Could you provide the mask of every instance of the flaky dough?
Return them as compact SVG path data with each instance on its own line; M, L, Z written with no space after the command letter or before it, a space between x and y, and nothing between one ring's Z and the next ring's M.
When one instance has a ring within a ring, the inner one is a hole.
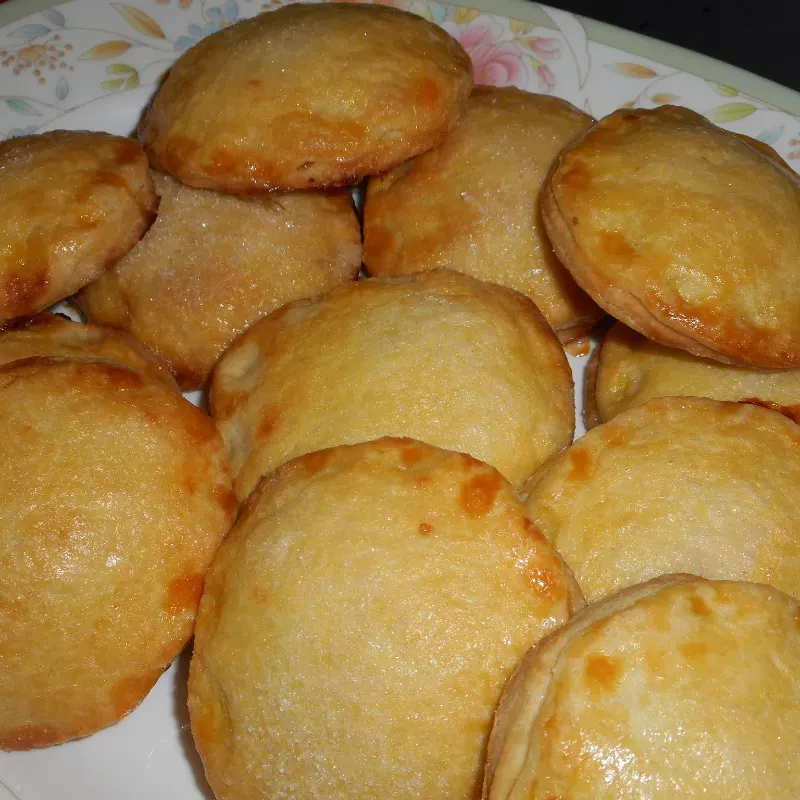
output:
M231 190L316 188L357 183L365 176L383 171L437 144L456 123L472 86L471 61L459 43L441 28L416 15L383 6L326 3L293 4L239 23L204 39L176 61L141 125L140 137L153 165L194 186Z
M593 601L618 589L669 572L684 571L710 578L745 580L768 583L796 597L800 596L800 427L777 412L752 405L687 397L655 399L622 413L591 430L539 472L527 503L528 514L570 565L587 598Z
M371 279L339 286L324 296L287 305L255 324L226 351L215 370L211 385L211 409L225 440L238 498L244 500L262 475L297 455L340 444L350 444L387 435L409 436L472 455L494 466L517 487L551 455L573 441L574 409L572 378L563 349L549 326L528 297L454 272L435 271L397 278Z
M769 586L722 581L706 581L690 575L670 575L626 590L589 607L528 652L506 688L497 713L490 741L484 800L667 800L701 796L710 800L750 797L792 800L800 794L800 764L796 756L796 733L800 728L800 608L795 600Z
M609 313L649 338L692 353L725 362L772 368L800 367L800 178L777 156L713 125L689 109L666 106L653 110L619 110L606 117L562 153L543 197L543 217L554 249L579 284Z
M4 436L0 451L0 502L4 528L0 543L0 749L17 750L45 746L88 735L113 723L135 708L190 638L204 577L215 551L233 521L235 506L221 440L211 419L174 392L131 369L114 363L35 358L0 366L0 414Z
M30 317L22 318L0 331L0 365L33 357L48 357L95 361L99 360L115 362L136 370L173 391L178 392L178 387L168 370L154 355L135 338L124 332L97 325L75 322L60 314L43 313Z
M467 456L444 451L411 440L385 439L313 453L290 462L262 482L219 552L208 575L197 623L189 683L189 705L193 733L210 783L219 800L250 800L259 796L285 800L400 800L425 799L473 800L479 796L485 748L493 711L507 676L528 645L561 624L584 603L563 561L526 519L512 488L495 470Z
M598 320L603 313L577 285L553 253L542 224L539 196L551 166L562 147L592 124L593 119L565 101L555 97L533 94L514 88L480 87L473 89L465 113L454 131L437 147L368 182L364 221L364 262L372 275L392 276L436 268L448 268L509 287L532 298L563 342L574 339Z
M699 396L720 400L745 401L777 410L800 423L800 370L762 370L725 364L696 356L649 340L621 323L616 323L603 337L593 355L587 371L586 390L586 423L588 427L607 421L622 411L640 405L653 398L667 396Z
M37 312L68 296L98 276L136 243L155 217L156 200L144 152L135 140L89 131L58 131L51 133L18 137L0 142L0 323Z
M126 330L144 342L168 364L184 391L202 387L223 350L254 321L290 301L324 292L341 282L355 277L361 264L361 237L351 195L343 193L265 193L237 196L189 187L166 175L153 172L153 178L160 200L158 218L140 243L115 266L77 295L76 302L91 321Z

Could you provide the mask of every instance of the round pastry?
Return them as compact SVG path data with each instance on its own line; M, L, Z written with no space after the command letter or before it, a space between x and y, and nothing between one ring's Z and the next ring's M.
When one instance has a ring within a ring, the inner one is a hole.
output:
M532 527L510 485L494 469L463 454L446 452L412 440L385 439L301 456L260 482L209 571L198 617L189 682L189 705L193 735L218 800L249 800L256 797L340 800L436 798L471 800L479 796L484 756L493 712L507 677L526 649L584 605L578 589L559 556Z
M60 131L46 134L16 137L0 142L0 323L45 309L96 278L136 243L155 217L156 200L144 152L136 141L103 133Z
M604 118L561 154L543 197L543 220L556 253L581 286L609 313L649 338L712 360L770 368L800 367L800 198L800 178L785 163L686 109L664 106L651 110L620 110Z
M456 124L472 87L471 61L461 45L441 28L419 16L384 6L317 3L294 4L245 20L204 39L178 59L148 110L139 134L153 166L191 185L232 191L315 188L356 184L367 175L381 172L437 144Z
M513 88L478 87L472 91L465 113L454 131L436 148L369 181L364 216L364 262L371 275L398 275L445 267L514 289L531 297L564 343L578 337L597 321L603 313L577 285L553 253L542 224L539 203L540 191L553 161L564 145L591 125L593 119L565 101L551 96L532 94Z
M561 345L531 300L515 292L456 273L435 271L400 278L372 279L343 285L320 297L291 304L259 321L232 345L218 363L211 382L210 406L224 438L238 498L244 500L262 476L295 456L329 447L374 439L384 435L407 436L449 449L466 452L494 466L517 488L551 455L572 442L575 421L572 376Z
M250 323L290 301L320 293L356 276L361 264L361 235L351 196L344 193L296 193L235 196L185 186L169 176L153 172L153 178L160 200L158 218L139 244L113 268L78 294L75 301L90 321L130 331L167 362L183 390L202 388L221 353Z
M724 364L661 345L642 336L618 322L607 332L595 351L587 369L586 394L586 423L588 427L607 421L619 413L656 397L673 396L699 396L722 400L749 402L779 411L796 422L800 422L800 370L767 371Z
M757 406L688 397L654 399L590 430L571 447L551 460L536 477L526 506L530 517L572 568L585 595L591 601L629 585L667 573L681 571L708 577L768 583L800 598L800 427L781 414Z
M206 569L234 519L235 507L221 441L212 420L173 391L127 367L112 363L35 358L0 366L0 415L3 425L3 444L0 448L0 505L5 533L0 539L0 749L19 750L47 746L93 733L123 717L137 705L190 638Z
M41 313L32 317L25 317L14 322L0 332L0 365L33 357L48 357L95 361L110 361L132 368L177 393L178 387L168 370L154 355L135 338L123 332L96 325L75 322L60 314Z
M483 797L487 800L669 800L701 796L710 800L751 797L792 800L800 795L800 764L796 758L797 732L800 728L800 608L797 601L769 586L722 581L706 581L690 575L670 575L626 590L589 607L554 634L543 640L526 655L506 688L498 709L490 741Z

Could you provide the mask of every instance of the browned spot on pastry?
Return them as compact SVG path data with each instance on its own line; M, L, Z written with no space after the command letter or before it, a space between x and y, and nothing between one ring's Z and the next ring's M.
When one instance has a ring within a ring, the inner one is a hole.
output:
M162 671L156 668L138 676L132 676L121 680L111 689L110 700L115 713L118 717L122 717L138 705L154 685Z
M756 398L747 398L740 401L742 403L755 405L776 411L782 414L790 419L794 422L800 424L800 405L780 405L776 403Z
M265 407L262 412L256 435L257 439L266 439L273 435L277 427L280 414L279 408L274 404Z
M538 541L542 542L546 541L546 538L535 524L527 517L523 517L523 528L528 534Z
M234 155L221 148L216 148L210 155L211 165L210 167L214 174L219 175L229 175L236 171L238 160Z
M421 535L429 535L433 532L434 528L430 523L424 522L420 524L418 530Z
M461 461L462 467L468 470L472 470L478 468L482 468L484 465L480 461L476 459L472 456L466 453L458 453Z
M202 708L200 711L195 713L192 718L192 733L199 746L204 749L212 746L217 737L218 727L215 716L212 710L208 708Z
M237 501L234 492L229 488L223 485L218 485L214 490L214 499L227 517L234 517L237 507Z
M10 730L0 731L0 750L27 750L32 748L48 746L59 742L64 738L52 727L48 725L27 725Z
M300 463L306 472L310 474L315 474L324 469L330 458L330 450L322 450L303 456Z
M585 190L592 184L592 176L585 162L576 159L560 176L559 183L570 189L579 190Z
M145 379L140 373L132 369L112 364L104 365L104 371L108 381L111 385L118 389L135 390L140 389L145 386ZM155 417L156 423L160 422L160 418L156 413Z
M143 160L144 158L140 145L134 139L123 139L117 143L116 154L116 163L121 166L136 164Z
M609 424L602 427L601 437L606 445L610 447L619 446L619 447L626 446L635 438L636 432L634 428L628 426L613 424Z
M474 476L462 485L459 502L464 511L472 518L478 518L484 516L492 509L497 495L502 485L502 480L498 473L491 472Z
M531 586L537 594L544 600L551 602L555 601L561 593L561 583L558 576L549 570L542 567L529 567L526 571L526 575Z
M707 617L711 615L711 610L705 601L700 597L694 594L690 599L690 607L693 614L697 616Z
M184 401L184 407L180 411L180 422L184 431L188 437L192 439L200 445L206 446L210 442L216 439L219 435L214 421L202 411Z
M619 663L615 660L603 654L593 654L587 658L585 674L587 682L591 685L606 691L613 689L621 674L621 668Z
M606 257L613 260L622 265L627 265L631 264L637 254L635 249L630 245L623 235L616 231L601 231L598 235L600 247Z
M184 470L184 474L182 482L183 490L188 494L194 496L197 491L197 484L195 478L194 472L190 470Z
M419 446L411 445L410 446L404 447L401 452L401 459L404 466L408 467L412 467L422 459L423 455L423 450Z
M110 186L124 190L129 190L130 188L128 183L122 175L112 170L99 170L94 173L92 182L89 186L90 193L95 186Z
M392 251L395 241L395 236L390 229L382 226L373 226L368 228L364 243L365 255L365 260L373 261L374 258L377 263L385 257L388 253Z
M250 87L257 88L261 87L262 83L261 80L257 79L248 79L248 84Z
M426 78L417 86L415 98L414 99L416 104L429 109L434 109L439 105L441 94L440 88L437 82L430 78Z
M693 642L687 642L679 646L679 649L681 653L687 661L695 661L703 659L708 653L708 646L700 641L695 641Z
M6 314L15 315L33 310L39 305L39 300L45 292L48 285L47 274L47 262L39 258L31 259L30 254L26 254L25 264L38 264L36 273L29 276L14 276L6 281L4 287L4 295Z
M567 479L573 481L584 481L590 479L594 473L596 465L593 455L585 448L581 447L574 447L570 454L570 467Z
M171 581L167 589L164 603L164 607L167 612L174 616L196 608L202 594L204 585L204 575L195 573L187 573Z

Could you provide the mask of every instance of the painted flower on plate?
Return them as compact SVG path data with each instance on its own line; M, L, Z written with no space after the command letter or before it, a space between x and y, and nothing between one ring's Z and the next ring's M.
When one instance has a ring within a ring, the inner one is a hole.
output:
M185 50L193 46L206 37L233 24L238 20L239 8L236 0L226 0L225 4L208 8L203 11L206 24L202 26L195 24L189 26L187 34L178 37L174 46L176 50Z
M475 83L496 86L510 86L517 82L523 69L522 58L519 48L513 42L496 42L492 28L488 21L478 17L466 25L444 24L445 29L458 40L470 56L473 66Z

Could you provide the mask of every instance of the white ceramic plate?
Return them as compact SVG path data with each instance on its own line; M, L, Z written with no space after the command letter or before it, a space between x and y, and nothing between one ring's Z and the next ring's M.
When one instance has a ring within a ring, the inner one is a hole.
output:
M800 120L761 99L740 93L734 86L747 84L788 107L800 109L800 98L795 93L707 59L630 34L625 34L534 3L514 5L507 0L493 0L524 20L426 0L380 0L385 4L407 9L442 25L460 40L473 59L477 81L557 94L599 118L622 105L651 107L668 102L688 106L729 129L748 134L772 145L791 165L800 165ZM56 128L98 129L126 135L133 130L161 75L187 46L239 19L280 6L283 0L131 0L125 3L77 0L48 8L47 0L35 0L44 9L0 28L0 138ZM163 676L141 706L119 724L86 739L39 751L0 754L0 800L139 800L146 798L197 800L212 798L191 740L186 709L187 653ZM581 418L585 358L570 357L576 380L578 413ZM651 49L663 54L673 67L635 54ZM621 41L629 48L623 50L594 39ZM675 64L712 76L713 80L679 69ZM21 9L23 0L10 4Z

